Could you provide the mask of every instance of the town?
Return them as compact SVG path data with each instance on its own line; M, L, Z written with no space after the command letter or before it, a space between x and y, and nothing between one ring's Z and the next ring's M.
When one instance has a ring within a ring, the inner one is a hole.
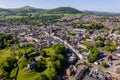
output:
M42 10L28 6L23 7L15 9L0 9L0 80L120 80L120 14L97 14L93 12L82 11L69 7L62 7L49 10L41 9Z
M81 20L79 21L78 17L77 20L74 16L72 17L67 17L63 18L70 22L65 23L63 22L58 22L55 24L50 26L42 27L33 26L27 25L22 25L5 27L0 27L0 33L3 34L8 34L12 35L13 39L18 41L18 43L20 47L29 45L33 45L34 47L34 54L32 51L26 52L28 51L24 51L22 58L23 57L27 59L30 57L36 59L28 63L26 63L26 70L33 70L36 66L38 60L41 59L41 47L48 48L56 44L63 44L66 48L66 56L68 64L65 68L63 72L60 74L59 75L58 79L61 80L82 80L80 79L87 80L119 80L120 78L119 72L120 68L120 59L119 61L120 54L120 50L119 37L120 39L119 31L119 27L116 27L115 29L107 27L107 22L109 23L109 21L103 23L105 25L101 26L102 24L101 22L100 28L98 24L98 26L93 27L93 29L88 29L90 26L91 28L92 21L95 22L99 19L97 19L95 20L90 18L99 18L99 16L97 16L89 17L85 16L79 19ZM75 24L80 24L78 23L81 21L80 25L81 24L85 26L87 26L87 28L84 28L78 26ZM18 52L17 47L14 47L14 52L16 53ZM111 24L111 27L118 24L115 22L114 24L114 21L112 26ZM70 26L70 24L74 24L77 26L76 27L72 26ZM70 20L68 19L72 19L75 21ZM1 53L2 51L2 50L0 51ZM38 54L39 52L40 54L40 55ZM60 25L63 24L65 25Z

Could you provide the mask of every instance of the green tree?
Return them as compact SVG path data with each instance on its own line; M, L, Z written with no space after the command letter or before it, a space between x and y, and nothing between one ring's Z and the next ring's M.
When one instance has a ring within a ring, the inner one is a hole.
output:
M58 60L58 59L57 55L52 55L50 58L51 61L53 62L57 60Z
M55 51L57 54L61 54L66 55L66 49L64 45L62 44L56 44L52 46L52 47Z
M47 55L45 51L43 49L42 51L41 49L40 54L42 57L46 57Z
M107 66L108 65L104 62L101 63L102 67L106 68Z
M112 61L113 58L111 54L109 57L108 55L108 60Z
M21 70L27 66L27 64L28 60L25 58L21 58L20 60L19 58L18 65L20 70Z
M58 76L56 71L55 68L48 68L46 74L49 79L50 80L57 80L57 76Z
M99 52L97 48L96 47L95 45L90 51L90 54L88 58L88 62L92 63L96 61L97 60L99 56Z
M11 72L13 68L17 67L17 59L16 58L8 57L5 62L4 64L3 62L3 67L6 72Z

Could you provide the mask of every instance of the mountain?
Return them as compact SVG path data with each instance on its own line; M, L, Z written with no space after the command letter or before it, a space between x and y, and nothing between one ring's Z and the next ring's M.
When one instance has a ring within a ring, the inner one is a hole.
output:
M77 14L82 13L82 12L74 8L70 7L58 7L60 8L51 9L46 11L46 13L51 14L62 14L66 13L73 14Z
M26 7L16 8L12 8L6 9L0 8L0 15L4 16L7 15L26 15L28 13L42 13L46 11L46 9L41 9L28 6L24 6Z
M89 14L102 15L119 15L120 13L117 13L105 12L93 11L85 10L82 12Z
M80 11L77 9L70 7L60 7L52 9L47 9L49 10L45 9L36 8L29 6L23 6L25 7L17 8L12 8L6 9L0 8L0 15L9 15L13 14L11 15L19 14L23 14L23 15L27 13L37 13L35 12L39 13L43 13L54 14L66 14L64 13L71 14L79 14L84 13L88 14L103 15L103 14L105 15L109 15L113 14L111 15L116 14L120 14L120 13L113 13L105 12L91 11L88 10Z
M6 9L0 8L0 12L12 12L10 10Z
M42 13L55 14L62 14L66 13L71 14L76 14L83 13L83 12L71 7L61 7L53 9L48 9L50 10L36 8L28 6L23 6L25 7L17 8L3 9L1 7L0 12L5 12L11 14L15 14L20 13L24 14L29 13L33 13L37 12Z
M43 9L41 9L28 6L25 6L20 8L8 9L16 13L23 13L23 12L25 13L34 12L32 13L36 12L40 12L41 13L47 10Z

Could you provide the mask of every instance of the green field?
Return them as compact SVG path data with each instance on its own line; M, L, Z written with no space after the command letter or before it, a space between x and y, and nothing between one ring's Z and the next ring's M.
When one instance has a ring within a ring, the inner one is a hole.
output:
M17 78L17 80L34 80L34 78L38 75L43 74L47 74L48 73L48 69L47 69L42 72L37 72L33 70L27 70L25 66L25 68L21 70L19 70ZM51 48L46 48L43 50L47 53L47 57L48 55L49 57L43 58L46 65L48 67L50 63L49 58L50 60L50 56L54 55L55 53L55 51Z

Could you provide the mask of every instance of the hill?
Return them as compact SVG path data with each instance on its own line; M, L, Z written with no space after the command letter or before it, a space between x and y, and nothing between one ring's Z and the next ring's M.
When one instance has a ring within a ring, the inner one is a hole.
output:
M49 10L45 9L36 8L29 6L23 6L25 7L15 8L10 8L8 9L0 8L0 15L13 15L20 14L35 13L41 13L45 14L43 13L52 14L79 14L83 13L90 14L98 14L96 15L100 14L98 15L104 15L102 14L107 15L116 15L120 14L120 13L112 13L106 12L92 11L87 10L81 11L77 9L70 7L60 7L52 9L47 9Z
M88 14L99 15L120 15L120 13L118 13L106 12L94 11L84 10L83 12Z
M58 7L60 8L51 9L46 11L46 13L51 14L62 14L66 13L73 14L77 14L82 13L82 12L74 8L70 7Z
M43 9L41 9L28 6L25 6L20 8L10 9L10 10L16 13L24 13L22 12L26 13L31 12L31 13L34 12L32 13L36 12L40 12L41 13L47 10Z
M0 12L12 12L10 10L6 9L0 8Z

